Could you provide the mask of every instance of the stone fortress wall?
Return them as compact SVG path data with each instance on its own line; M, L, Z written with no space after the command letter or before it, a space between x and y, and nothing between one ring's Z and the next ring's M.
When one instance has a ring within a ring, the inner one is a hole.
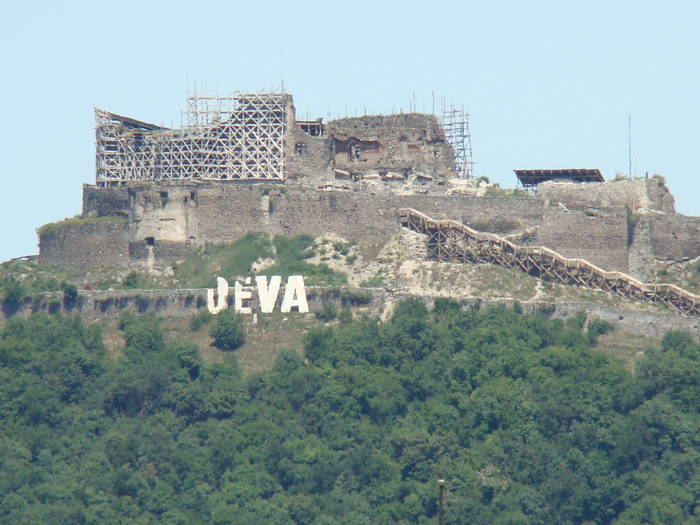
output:
M206 243L232 242L252 231L291 236L303 233L315 236L333 234L353 241L386 240L400 231L395 212L402 207L415 208L435 218L454 219L478 230L507 236L519 244L544 245L566 256L583 258L605 269L623 271L643 279L651 261L683 261L700 255L700 218L682 216L673 212L673 198L657 181L651 179L598 184L544 184L543 190L533 197L484 197L439 193L434 186L424 193L403 194L392 190L389 183L383 191L371 192L360 182L349 183L352 189L322 188L298 184L231 184L195 181L164 184L142 183L119 187L100 188L88 185L84 186L82 221L69 221L40 235L41 262L72 267L143 265L151 258L156 267L165 267ZM591 187L606 206L599 205L587 194Z

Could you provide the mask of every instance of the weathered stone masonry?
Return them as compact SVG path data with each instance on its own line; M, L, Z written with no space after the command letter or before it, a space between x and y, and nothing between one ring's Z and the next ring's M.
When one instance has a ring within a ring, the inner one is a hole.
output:
M483 231L524 237L532 244L546 245L569 257L581 257L605 268L626 271L628 255L627 245L628 227L626 210L622 208L600 208L594 213L578 210L568 210L538 198L525 198L379 194L373 195L363 191L328 191L295 185L197 183L193 182L163 185L143 183L119 188L99 188L85 186L83 217L102 217L106 214L128 216L128 222L116 222L109 228L89 228L85 225L67 223L62 229L74 247L60 252L52 248L53 238L41 238L42 262L84 267L85 257L101 246L112 246L114 257L102 256L95 260L95 266L112 266L146 261L151 246L157 264L164 265L183 257L191 250L208 242L220 243L235 241L251 231L292 236L304 233L314 235L333 234L360 242L366 240L386 240L400 231L395 212L404 206L419 209L437 218L454 219ZM125 238L128 246L128 258L124 254Z

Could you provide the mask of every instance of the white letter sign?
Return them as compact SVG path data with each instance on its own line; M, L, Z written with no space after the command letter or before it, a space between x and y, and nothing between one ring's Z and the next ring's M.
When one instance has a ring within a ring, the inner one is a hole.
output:
M269 287L268 285L266 276L255 276L261 312L266 313L271 313L273 310L277 300L281 283L281 276L271 276Z
M290 312L292 307L297 307L300 313L308 313L309 310L305 290L303 276L299 275L289 276L285 289L281 310L282 313L286 313Z
M280 310L283 313L289 313L295 306L300 314L309 312L303 276L299 275L293 275L288 277ZM281 286L281 276L271 276L269 284L266 276L256 276L257 291L261 313L273 313ZM214 289L207 289L207 307L210 313L217 314L228 308L229 285L226 279L217 276L216 298ZM234 286L234 296L233 301L234 309L237 313L248 314L253 314L253 292L251 287L244 288L237 280ZM245 281L250 284L250 277Z
M216 305L214 301L214 289L207 289L207 307L210 313L217 314L228 307L227 298L228 300L229 285L225 278L217 277L217 296L218 294Z

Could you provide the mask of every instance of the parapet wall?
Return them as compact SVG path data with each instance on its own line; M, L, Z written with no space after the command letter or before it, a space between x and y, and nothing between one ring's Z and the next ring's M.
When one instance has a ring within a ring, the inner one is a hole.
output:
M672 214L675 213L674 199L661 179L653 177L649 179L636 179L611 182L578 184L574 183L546 182L538 185L537 192L538 196L553 203L561 203L568 207L621 207L626 208L635 213L643 213L654 211Z

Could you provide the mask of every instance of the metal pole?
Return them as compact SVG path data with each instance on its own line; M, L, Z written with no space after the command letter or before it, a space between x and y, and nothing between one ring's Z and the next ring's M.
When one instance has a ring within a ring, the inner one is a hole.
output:
M633 179L632 172L632 144L631 121L631 114L628 117L628 145L629 167L629 179Z
M444 479L438 479L439 489L439 497L438 520L438 525L445 525L444 502Z

